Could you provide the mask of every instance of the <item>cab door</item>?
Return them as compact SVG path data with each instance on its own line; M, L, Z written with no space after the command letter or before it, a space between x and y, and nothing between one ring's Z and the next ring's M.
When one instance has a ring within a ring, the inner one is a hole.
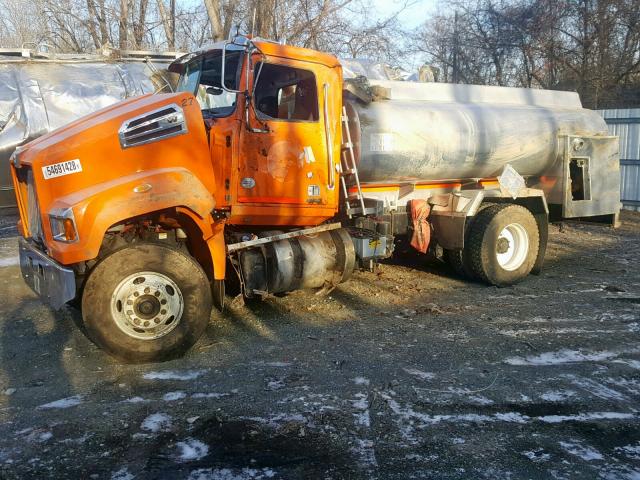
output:
M332 206L336 197L335 179L334 144L338 141L339 109L335 102L329 102L330 111L323 111L325 96L330 95L328 85L335 73L330 68L316 64L279 58L255 62L253 69L253 102L249 112L249 125L254 131L245 128L241 134L237 192L237 201L241 204L255 204L277 206ZM329 128L325 128L325 118L334 119L327 124ZM342 93L333 91L334 96Z

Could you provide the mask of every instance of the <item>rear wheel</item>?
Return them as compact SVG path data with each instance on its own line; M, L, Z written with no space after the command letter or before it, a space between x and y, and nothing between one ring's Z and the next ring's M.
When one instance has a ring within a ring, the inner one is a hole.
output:
M539 233L537 224L531 212L522 206L510 204L497 204L483 210L479 213L471 226L466 246L469 267L476 277L488 283L499 286L505 286L515 284L527 276L531 271L537 258L539 247Z
M465 258L465 250L451 250L445 249L443 253L443 258L447 263L454 271L457 275L463 278L473 279L474 277L473 273L468 266L468 262Z
M197 341L204 331L210 318L212 302L210 287L206 275L198 263L186 253L166 246L153 244L139 244L118 250L99 262L90 274L85 284L82 299L82 312L87 334L98 346L117 358L126 362L137 363L167 360L182 355Z

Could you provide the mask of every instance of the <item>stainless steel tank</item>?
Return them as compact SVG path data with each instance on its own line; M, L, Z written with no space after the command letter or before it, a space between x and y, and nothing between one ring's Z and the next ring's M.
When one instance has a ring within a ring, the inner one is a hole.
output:
M582 107L577 93L503 87L381 81L375 80L376 90L384 92L384 98L368 103L352 100L346 102L350 128L361 182L385 183L455 179L487 178L499 175L508 162L523 176L542 174L553 165L561 150L558 140L560 134L587 135L607 135L606 123L598 114Z

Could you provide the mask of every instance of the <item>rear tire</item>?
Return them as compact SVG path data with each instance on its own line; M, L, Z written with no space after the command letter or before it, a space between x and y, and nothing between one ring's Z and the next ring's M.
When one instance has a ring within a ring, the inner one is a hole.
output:
M206 328L210 318L212 305L212 296L207 276L197 262L188 254L163 245L151 244L138 244L115 251L97 264L87 279L82 296L82 312L87 334L93 342L113 356L127 363L142 363L168 360L182 355L195 344Z
M472 272L466 264L465 254L465 250L451 250L445 249L443 253L443 258L459 277L464 278L470 279L474 279L474 276Z
M487 283L498 286L506 286L515 284L525 278L531 271L536 261L539 248L539 233L537 224L531 212L522 206L511 204L496 204L485 209L478 213L470 229L468 239L465 247L469 267L477 278Z

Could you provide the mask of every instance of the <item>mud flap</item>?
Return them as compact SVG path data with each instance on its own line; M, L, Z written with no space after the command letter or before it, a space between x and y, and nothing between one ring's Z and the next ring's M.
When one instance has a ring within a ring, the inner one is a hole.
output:
M214 306L220 311L222 312L224 311L225 291L225 280L218 280L214 279L211 283L212 298Z
M431 229L427 219L429 215L431 208L426 200L415 199L408 201L413 229L410 243L413 248L422 253L426 253L430 243L431 233Z

